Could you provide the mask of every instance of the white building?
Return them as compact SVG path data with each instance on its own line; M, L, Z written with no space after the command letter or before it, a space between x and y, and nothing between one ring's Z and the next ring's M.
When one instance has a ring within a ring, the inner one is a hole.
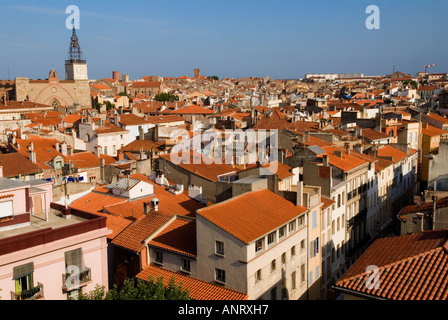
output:
M197 268L202 280L215 283L237 291L247 293L249 299L265 299L269 300L286 299L294 300L303 297L307 289L307 225L306 216L307 208L298 206L266 189L247 193L197 211Z

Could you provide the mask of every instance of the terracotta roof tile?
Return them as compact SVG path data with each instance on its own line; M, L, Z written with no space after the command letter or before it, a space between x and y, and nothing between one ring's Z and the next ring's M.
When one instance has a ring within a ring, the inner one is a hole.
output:
M337 288L347 289L377 297L393 300L421 300L446 299L448 295L448 256L445 248L448 238L448 230L437 230L396 237L386 238L376 240L339 280L336 284ZM365 269L370 265L378 266L380 279L380 289L367 289L366 280L369 275Z
M66 157L66 161L75 164L76 168L88 168L99 167L100 165L100 158L95 155L91 152L78 152L80 153L75 153L72 155Z
M12 177L17 176L20 174L32 174L42 172L42 170L35 164L31 162L28 158L23 155L19 153L12 153L8 154L0 154L0 164L3 168L3 177Z
M112 242L114 245L122 247L135 252L140 252L145 246L144 240L149 237L171 218L169 215L164 214L160 212L150 212L149 214L143 215L137 220L131 224L118 235L114 239Z
M351 154L347 154L344 148L335 147L329 146L325 146L321 148L326 152L330 164L334 166L339 168L344 171L349 171L357 167L367 163L367 161Z
M382 147L378 149L378 157L384 157L396 163L409 156L407 153L400 150L389 145Z
M196 221L193 219L188 219L177 215L176 218L159 233L152 240L148 242L148 245L179 253L190 256L195 258L197 254L196 241Z
M168 285L171 278L173 277L176 284L181 285L181 287L188 290L190 297L194 300L247 300L248 298L247 294L236 291L216 285L212 283L206 282L193 277L181 274L159 267L150 265L141 271L136 277L146 281L152 276L156 279L163 276L163 281L165 285Z
M174 163L171 159L175 159L176 165L195 174L211 181L219 181L219 176L224 175L236 173L238 170L224 163L220 164L215 163L212 159L199 153L192 151L184 155L185 154L178 155L174 153L164 154L159 157Z
M247 244L288 222L306 211L305 207L295 205L291 202L276 194L266 189L264 190L250 192L210 206L197 211L197 215L201 216L240 240Z

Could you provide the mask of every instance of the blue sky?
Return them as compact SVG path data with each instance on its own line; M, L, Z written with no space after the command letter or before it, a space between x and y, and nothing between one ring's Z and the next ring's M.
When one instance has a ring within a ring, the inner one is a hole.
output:
M80 28L77 32L88 66L89 78L96 79L110 76L113 70L129 74L132 80L147 75L174 76L193 75L193 68L201 68L201 75L216 75L220 77L270 76L274 78L301 78L306 73L342 73L359 72L369 75L390 74L393 69L414 74L428 64L437 63L429 72L448 72L448 20L446 16L448 1L390 0L327 0L313 1L291 0L228 0L224 1L188 0L71 1L54 0L26 1L0 1L0 41L2 48L0 52L0 79L24 76L35 79L46 78L52 66L64 77L64 61L67 54L71 32L65 26L67 5L77 5L80 10ZM367 5L378 5L380 12L380 30L368 30L365 26Z

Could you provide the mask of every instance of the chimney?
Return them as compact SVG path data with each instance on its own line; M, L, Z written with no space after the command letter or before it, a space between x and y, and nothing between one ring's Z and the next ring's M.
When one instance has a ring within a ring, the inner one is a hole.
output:
M342 151L338 150L335 150L334 153L334 155L340 158L342 158Z
M419 212L420 213L416 213L417 221L417 233L420 233L424 231L424 214Z
M299 206L303 206L303 181L298 181L297 184L297 195L296 200L297 198L296 205Z
M345 149L347 154L350 154L350 144L348 143L345 144Z
M327 167L329 166L329 159L327 154L324 154L323 157L323 165Z
M143 205L144 208L143 209L145 215L146 215L150 212L151 208L151 206L150 202L144 202Z
M157 212L158 210L159 203L159 199L158 198L154 198L152 199L151 200L151 208L152 210Z

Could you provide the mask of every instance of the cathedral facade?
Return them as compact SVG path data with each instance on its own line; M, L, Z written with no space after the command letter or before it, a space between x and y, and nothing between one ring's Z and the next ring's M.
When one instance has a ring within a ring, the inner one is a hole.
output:
M74 28L73 30L69 50L69 58L65 62L65 80L60 80L59 76L56 71L52 69L49 74L48 79L44 80L34 80L23 77L19 77L15 78L15 93L17 101L29 101L42 104L50 105L57 109L64 108L73 109L91 108L90 90L87 73L87 63L82 57L82 52L79 45L79 41Z

